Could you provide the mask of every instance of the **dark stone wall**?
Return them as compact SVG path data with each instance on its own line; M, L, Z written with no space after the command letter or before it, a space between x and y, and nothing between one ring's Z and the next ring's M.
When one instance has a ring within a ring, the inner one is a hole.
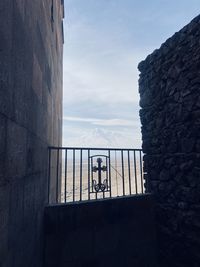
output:
M46 207L45 212L45 228L46 246L45 257L46 261L45 267L90 267L94 266L99 267L157 267L156 256L155 225L154 220L154 202L151 195L146 195L125 197L78 203L67 204L51 206Z
M139 64L140 75L139 84L139 90L141 99L140 104L141 108L140 115L142 126L142 133L145 168L147 173L146 182L149 192L154 193L156 201L156 213L157 227L159 242L161 266L189 266L191 267L200 266L200 256L199 252L200 242L200 15L190 23L166 41L159 49L155 51Z
M20 267L27 266L38 267L42 266L42 254L43 238L42 234L44 205L47 201L47 145L61 145L62 109L62 57L63 41L62 30L63 6L61 0L0 0L0 7L0 123L0 267Z

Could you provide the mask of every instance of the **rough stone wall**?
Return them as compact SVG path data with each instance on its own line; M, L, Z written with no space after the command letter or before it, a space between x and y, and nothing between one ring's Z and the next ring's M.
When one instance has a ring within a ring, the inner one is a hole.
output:
M140 74L139 85L139 90L141 98L140 104L141 106L140 115L142 126L142 132L145 169L148 172L146 182L148 191L154 192L156 200L157 226L159 242L161 266L189 266L191 267L200 266L200 255L199 251L200 243L200 15L180 31L176 33L143 61L139 65Z
M0 0L0 7L0 123L0 267L42 266L42 248L43 242L42 229L44 205L47 201L47 146L52 145L61 145L62 109L62 61L63 39L62 33L63 1L59 0Z

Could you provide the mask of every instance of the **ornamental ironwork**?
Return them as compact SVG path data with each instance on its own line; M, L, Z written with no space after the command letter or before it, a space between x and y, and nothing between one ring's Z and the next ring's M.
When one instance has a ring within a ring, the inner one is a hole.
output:
M97 193L101 192L105 192L109 191L108 174L108 168L107 164L108 160L108 156L102 155L100 157L97 155L91 157L92 173L92 191L94 191ZM93 162L94 162L94 158L96 158L97 166L95 165L94 167ZM95 180L94 177L94 173L96 173L97 178ZM103 157L104 159L105 165L101 165L103 164Z

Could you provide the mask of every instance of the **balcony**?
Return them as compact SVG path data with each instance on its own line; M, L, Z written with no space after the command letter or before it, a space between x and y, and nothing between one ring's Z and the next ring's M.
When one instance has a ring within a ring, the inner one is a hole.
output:
M143 165L143 153L141 149L111 148L88 148L66 147L49 147L48 183L48 200L49 204L64 203L87 201L123 196L137 195L145 193Z

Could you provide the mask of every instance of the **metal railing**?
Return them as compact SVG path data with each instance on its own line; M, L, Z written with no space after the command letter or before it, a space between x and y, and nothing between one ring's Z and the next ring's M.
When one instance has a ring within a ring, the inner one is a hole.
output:
M145 194L143 174L143 154L141 149L130 149L108 148L86 148L64 147L49 147L48 185L48 199L49 203L60 203L73 202L87 200L93 200L97 199L131 195L136 194Z

